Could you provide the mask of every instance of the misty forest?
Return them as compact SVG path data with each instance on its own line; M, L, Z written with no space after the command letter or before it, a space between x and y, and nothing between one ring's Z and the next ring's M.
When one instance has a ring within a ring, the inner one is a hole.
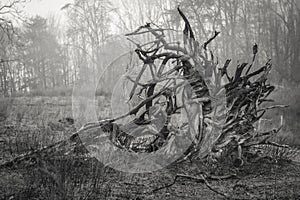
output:
M29 14L25 8L32 0L1 0L0 7L0 199L165 199L300 199L300 105L298 101L300 95L300 2L296 0L90 0L62 1L59 13L42 16ZM51 1L41 0L40 3Z

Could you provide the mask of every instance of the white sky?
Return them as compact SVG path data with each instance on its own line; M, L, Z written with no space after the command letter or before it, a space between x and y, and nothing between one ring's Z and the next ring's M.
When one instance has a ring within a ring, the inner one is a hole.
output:
M75 1L73 0L31 0L31 1L25 4L25 6L24 10L28 15L32 16L39 15L46 18L48 16L51 14L61 16L63 15L63 11L60 10L62 7L68 3L72 3ZM121 0L111 0L111 2L115 5L119 5L119 1Z
M73 0L29 0L29 2L24 3L24 6L23 6L19 9L24 11L25 16L29 17L33 17L37 15L41 16L42 17L47 18L50 16L54 16L59 20L61 25L66 21L65 10L61 10L62 7L68 3L72 3L75 1ZM110 0L110 1L115 7L119 7L120 5L120 0ZM9 0L0 0L1 1L11 1Z
M62 17L63 15L63 11L60 10L65 4L73 2L73 0L31 0L31 2L25 4L25 6L24 11L30 16L40 15L41 16L45 18L50 15L57 15L58 17Z

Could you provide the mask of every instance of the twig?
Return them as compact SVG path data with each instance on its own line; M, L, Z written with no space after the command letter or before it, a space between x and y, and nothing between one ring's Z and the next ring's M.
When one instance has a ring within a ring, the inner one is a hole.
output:
M206 51L207 49L207 45L215 39L220 33L221 32L215 31L213 37L212 37L207 41L204 43L203 47Z
M185 27L183 31L183 33L187 38L195 40L193 39L195 39L194 34L191 27L189 22L185 15L183 13L180 9L178 5L177 9L178 11L185 23Z
M288 105L274 105L272 106L268 106L270 107L263 108L259 110L256 111L258 112L265 111L270 109L281 108L286 108L290 106Z
M163 189L168 188L175 184L178 177L177 175L176 175L173 181L171 181L173 182L169 184L155 189L151 191L153 192L152 193L156 192Z
M254 134L254 138L266 136L273 135L277 133L281 130L282 126L281 125L278 129L274 129L270 131L259 133L258 132L255 136ZM252 136L251 138L253 138Z
M125 34L125 36L130 36L143 34L147 33L151 33L151 31L150 30L146 31L139 32L140 30L136 31L135 31L131 33ZM159 31L164 32L162 31L168 30L177 31L173 29L168 28L170 29L157 28L159 29L152 29L152 31L158 32ZM145 28L145 26L142 26L142 28Z
M144 64L141 70L136 78L135 82L129 96L129 100L131 100L133 96L139 81L142 75L146 69L147 65L148 64Z
M216 180L216 181L228 179L235 177L236 177L236 174L232 174L220 176L210 175L211 174L206 174L207 179Z
M221 68L219 68L219 69L221 73L221 77L225 75L226 75L226 76L229 82L230 80L231 82L231 79L228 74L227 69L231 61L231 59L230 59L226 60L226 61L223 67Z
M267 141L264 143L261 144L276 146L277 147L286 148L290 148L290 146L288 145L282 145L275 142L269 141Z
M218 194L224 197L228 198L228 194L224 193L221 192L213 188L207 180L205 176L202 174L201 173L200 177L191 176L182 174L177 174L172 182L172 183L169 184L155 189L151 192L156 192L162 189L168 188L174 185L176 182L178 178L183 178L196 180L198 182L204 183L209 189L217 194Z
M136 84L142 87L146 87L150 85L151 84L146 84L134 81L131 77L127 75L126 78L130 81L134 83L138 83Z
M136 48L141 48L140 44L135 42L135 41L129 38L126 38L127 40L131 42L135 45L138 47Z
M0 11L1 11L6 8L11 8L17 3L22 2L20 1L16 0L12 2L8 5L3 5L5 6L0 7Z
M185 54L187 53L185 49L179 46L173 46L166 42L166 40L162 37L164 36L159 34L155 31L154 30L156 29L153 29L149 26L151 25L145 27L157 38L155 39L159 40L164 46L164 47L166 50L177 51L181 52Z

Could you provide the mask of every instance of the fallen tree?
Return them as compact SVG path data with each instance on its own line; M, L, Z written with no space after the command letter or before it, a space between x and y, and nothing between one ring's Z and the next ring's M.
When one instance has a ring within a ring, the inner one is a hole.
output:
M112 142L122 148L136 152L152 152L160 148L170 141L170 137L178 137L175 135L183 135L192 139L192 144L185 153L184 159L191 157L203 158L227 156L232 153L236 154L235 164L239 166L243 163L242 157L243 151L247 152L250 147L257 145L272 145L283 148L288 148L288 146L275 143L269 140L273 135L279 132L281 127L267 132L261 133L255 129L255 125L263 116L267 110L280 107L287 107L283 105L264 107L264 102L273 101L267 98L276 88L267 82L272 65L269 59L265 65L254 71L251 70L258 51L258 45L253 45L253 58L251 63L242 63L236 67L234 76L230 77L227 70L230 64L231 60L225 62L224 66L220 68L212 52L208 50L208 45L217 37L220 32L215 31L214 35L201 46L195 39L194 33L188 20L178 7L178 11L185 23L183 34L182 46L178 43L173 45L165 40L165 33L168 29L155 28L149 23L126 35L130 41L136 45L136 54L143 64L136 78L126 77L134 84L129 94L129 101L136 95L142 99L139 104L126 114L109 121L110 124L130 115L134 115L135 119L131 123L140 126L149 124L158 117L150 111L160 109L165 113L164 124L160 130L155 130L152 134L156 136L150 142L138 143L132 134L128 134L120 128L111 137ZM134 40L134 36L148 34L153 36L153 41L141 44ZM179 113L187 114L187 122L178 127L178 121L172 124L172 118ZM145 84L140 81L147 68L150 70L150 77ZM166 106L157 108L160 96L164 97ZM122 127L123 125L114 124L118 127Z
M12 166L17 163L27 160L34 155L44 156L67 146L72 147L68 151L80 143L80 135L88 130L101 128L102 132L109 134L109 140L118 148L126 151L151 153L166 147L165 153L172 154L172 150L181 145L175 142L174 138L188 138L190 145L178 161L197 158L204 159L211 158L215 160L235 154L234 164L238 166L243 165L243 156L251 147L259 145L271 145L283 148L290 148L286 145L281 145L271 141L270 138L279 131L281 127L270 131L261 133L255 128L255 124L260 120L267 110L279 107L286 107L282 105L265 107L263 103L271 101L268 97L276 88L266 82L272 66L270 59L266 64L255 71L251 70L254 61L258 50L257 44L253 46L253 59L251 63L243 63L238 65L233 76L228 75L228 70L231 60L227 60L222 68L208 47L211 42L218 36L219 32L215 32L213 36L202 45L195 39L195 35L187 18L178 7L178 11L185 23L182 42L174 44L168 43L165 38L165 31L171 31L157 27L149 23L126 35L130 41L136 45L136 54L143 64L136 77L127 76L128 81L132 82L132 87L129 93L129 101L138 96L140 100L129 112L115 118L86 124L68 139L46 147L31 151L1 165L1 167ZM134 36L148 34L153 35L154 41L141 44L134 40ZM126 124L119 124L118 120L134 115L134 120ZM141 81L147 69L150 73L146 82ZM93 138L95 134L87 136ZM179 119L178 115L184 117Z

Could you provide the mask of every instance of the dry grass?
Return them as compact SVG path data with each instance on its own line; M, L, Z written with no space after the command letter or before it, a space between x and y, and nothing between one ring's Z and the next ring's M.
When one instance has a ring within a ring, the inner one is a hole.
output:
M264 166L265 161L247 164L239 170L231 166L215 165L202 166L194 163L185 163L155 172L146 174L128 174L116 171L108 167L105 167L95 159L88 157L82 148L73 149L69 154L65 155L68 147L61 149L50 156L42 155L37 155L21 163L15 165L10 168L0 168L0 199L102 199L181 199L185 198L196 199L201 196L205 199L217 199L221 197L208 190L203 184L185 180L180 180L170 188L153 193L152 191L172 182L176 173L186 173L195 176L204 168L212 173L219 175L233 172L240 174L239 186L236 186L237 180L219 181L210 183L220 191L229 191L233 198L251 199L253 196L271 198L275 196L289 198L300 197L298 193L300 182L298 175L300 170L296 171L288 165L269 164ZM1 163L25 152L50 144L68 137L72 131L72 127L59 124L58 119L72 115L71 97L37 97L33 98L23 97L12 99L5 99L1 105L1 111L5 120L1 122L0 139ZM102 96L98 102L98 112L101 118L109 117L110 113L108 106L110 102ZM273 178L274 173L280 181L275 185L268 184L262 185ZM285 156L289 154L282 152L277 152L273 149L273 154ZM290 188L292 193L286 194L281 191ZM252 184L251 188L241 185ZM281 189L277 191L272 191L276 187ZM286 168L283 175L282 168ZM257 180L258 175L263 178Z

